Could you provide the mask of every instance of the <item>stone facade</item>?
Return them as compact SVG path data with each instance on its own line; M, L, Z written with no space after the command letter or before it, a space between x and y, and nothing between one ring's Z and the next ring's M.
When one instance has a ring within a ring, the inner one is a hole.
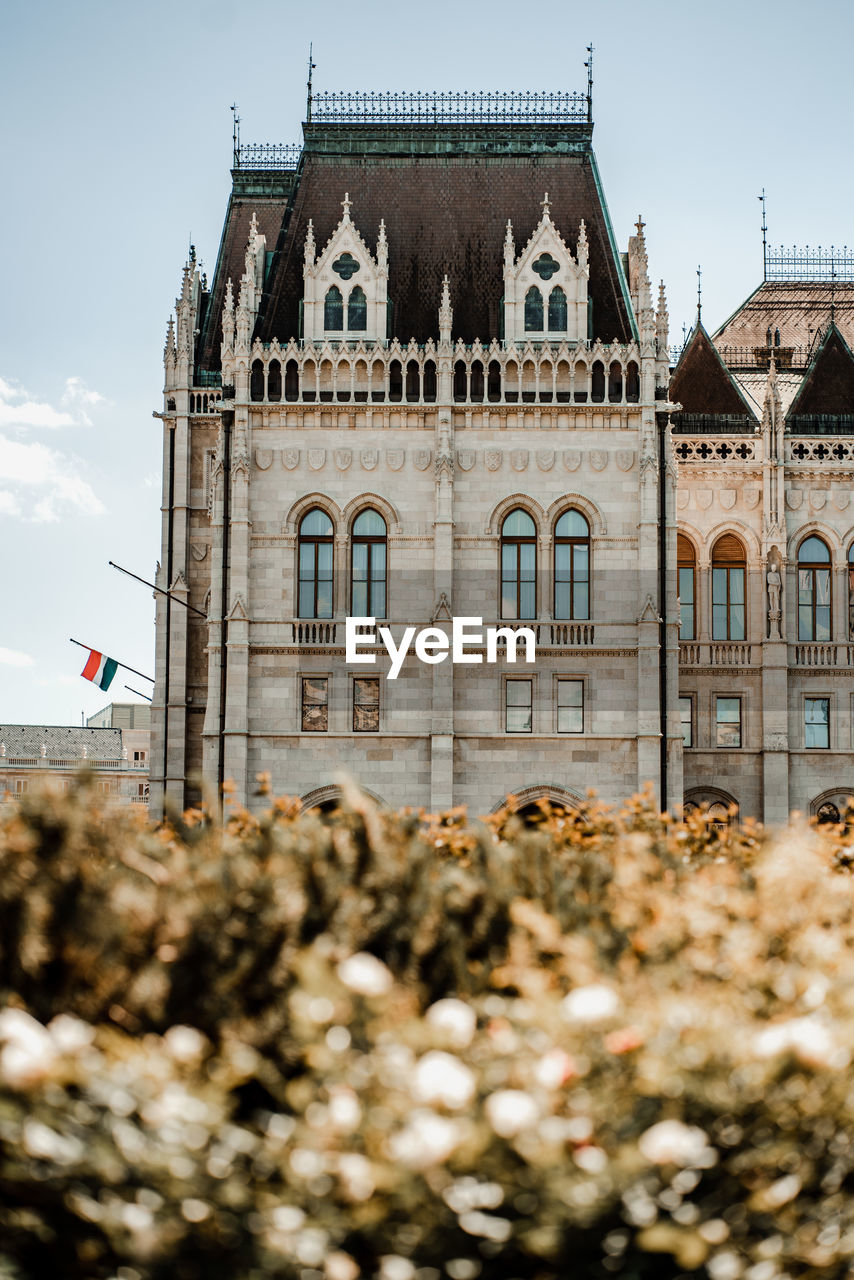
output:
M109 705L87 720L87 726L0 725L0 800L12 800L28 792L44 790L66 792L80 770L84 769L92 773L95 789L112 803L148 806L149 801L150 731L148 706L127 703Z
M258 172L237 163L219 259L210 290L190 258L165 348L163 549L158 579L156 677L153 716L152 808L192 802L231 779L238 799L252 805L257 774L311 806L332 799L343 771L386 804L489 812L511 792L522 806L544 795L572 807L590 787L614 803L651 781L663 803L678 804L685 800L722 803L773 821L850 788L854 758L847 583L849 458L817 467L813 439L802 457L786 424L780 372L769 365L739 379L698 324L671 379L664 287L653 305L642 222L623 256L617 250L595 166L589 122L436 124L307 123L300 169ZM536 633L537 661L430 665L410 656L394 681L382 649L373 667L346 662L345 617L376 616L398 644L405 627L448 629L455 615ZM834 560L833 638L796 641L796 550L806 532L822 529ZM712 620L712 557L728 547L726 639ZM830 697L830 744L807 747L803 739L807 697L812 718ZM690 558L695 613L689 630L677 596Z

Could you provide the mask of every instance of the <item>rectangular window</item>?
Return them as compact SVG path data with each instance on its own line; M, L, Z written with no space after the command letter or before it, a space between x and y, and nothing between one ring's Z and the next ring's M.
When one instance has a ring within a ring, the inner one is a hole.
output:
M693 698L689 696L681 696L679 699L680 717L682 737L684 747L690 748L694 746L693 739Z
M326 732L328 728L328 678L310 677L302 677L301 682L301 729L305 732Z
M29 779L16 779L14 785L14 790L16 794L21 794L27 792L29 788Z
M133 754L133 759L134 763L140 763L145 762L147 754L145 750L135 750Z
M829 722L829 715L830 699L825 697L820 698L806 697L804 707L804 744L806 748L828 749L830 745Z
M741 567L719 567L712 565L712 639L717 640L732 640L743 641L745 637L745 570Z
M505 732L510 733L530 733L532 729L532 695L533 683L531 679L508 679L505 683Z
M694 566L678 567L678 594L680 605L680 622L679 639L684 640L693 640L695 636L694 605Z
M717 696L715 702L716 746L720 748L739 748L742 744L742 722L741 697L725 697Z
M557 732L562 733L584 733L583 681L572 679L557 679Z
M379 732L379 677L358 677L353 679L353 732Z

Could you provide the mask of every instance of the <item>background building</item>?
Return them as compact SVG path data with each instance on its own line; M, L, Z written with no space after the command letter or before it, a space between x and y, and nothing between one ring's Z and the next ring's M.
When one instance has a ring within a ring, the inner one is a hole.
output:
M670 394L683 408L672 417L679 481L680 701L685 746L684 767L686 801L738 805L742 812L780 823L792 809L833 820L854 797L854 363L849 343L854 337L854 259L849 254L766 253L764 281L711 339L698 321L674 370Z
M675 473L666 441L667 319L663 291L653 306L641 223L626 256L616 246L592 149L589 97L570 95L375 97L329 94L311 101L302 149L236 147L232 193L211 288L190 259L166 340L162 586L207 614L206 619L160 596L153 724L153 803L157 811L164 789L179 804L197 796L198 779L233 779L239 799L250 800L257 772L271 772L273 788L318 804L334 795L336 772L343 768L390 805L497 807L508 791L528 802L546 794L571 806L594 784L607 799L619 800L649 780L681 798L675 578L659 574L663 555L675 566ZM464 614L536 629L537 666L428 667L410 659L397 682L344 662L343 618L363 612L387 621L394 634ZM668 635L660 622L662 589L670 592ZM670 547L661 545L668 510Z
M256 773L270 772L274 789L318 805L334 797L340 768L386 803L493 810L509 791L524 805L544 795L571 806L591 787L616 802L650 780L664 803L704 803L777 822L794 809L833 816L854 792L853 512L849 505L854 459L853 271L847 258L766 253L764 282L712 339L698 320L671 373L663 286L653 306L642 221L621 253L612 230L591 144L590 96L326 95L310 98L302 148L235 146L233 186L211 286L190 255L165 348L163 535L158 604L152 795L158 813L165 793L179 806L232 779L239 799L251 803ZM394 683L377 668L347 666L342 632L346 615L371 614L400 633L465 614L537 632L537 665L424 666L410 658Z
M5 799L46 787L66 792L81 767L93 772L97 790L119 802L149 805L150 708L145 704L109 704L87 722L87 726L0 725L0 797Z

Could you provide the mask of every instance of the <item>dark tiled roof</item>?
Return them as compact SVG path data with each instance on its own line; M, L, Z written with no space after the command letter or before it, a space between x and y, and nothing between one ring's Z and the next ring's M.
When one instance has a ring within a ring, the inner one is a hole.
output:
M818 332L829 326L832 304L837 324L849 344L854 344L854 281L827 282L790 281L766 281L759 286L713 336L718 348L765 347L768 331L780 330L782 347L809 347Z
M540 220L543 194L549 191L552 219L574 253L581 218L585 219L589 248L594 334L606 341L632 339L632 326L592 152L582 147L562 154L544 154L533 139L527 149L516 138L508 154L490 155L481 138L468 155L462 134L450 154L382 153L382 149L351 154L346 129L322 138L322 150L305 150L298 185L268 281L255 333L263 340L285 341L298 335L299 300L303 290L303 250L308 221L311 217L319 250L325 245L340 220L343 195L349 191L354 224L373 253L381 218L386 222L389 264L389 296L394 306L394 332L402 341L438 338L438 312L443 274L449 274L454 317L453 338L489 340L499 334L499 305L503 290L503 246L507 219L511 219L518 255ZM424 153L428 130L418 140Z
M806 374L802 385L790 407L789 414L828 415L854 414L854 356L835 324L831 324Z
M5 744L7 757L39 758L42 745L46 746L46 759L80 759L86 747L89 759L98 760L122 759L122 735L119 729L88 728L72 726L0 725L0 742Z
M671 401L680 403L684 413L690 414L755 415L729 371L724 365L704 327L700 324L695 326L684 349L671 379L669 396Z
M236 301L239 291L252 214L256 214L259 232L266 236L268 251L274 251L287 207L288 195L293 182L293 174L279 175L279 182L264 174L257 175L258 181L254 184L247 181L244 175L234 174L235 188L230 195L216 267L197 348L196 367L205 370L220 369L221 320L227 282L231 277Z

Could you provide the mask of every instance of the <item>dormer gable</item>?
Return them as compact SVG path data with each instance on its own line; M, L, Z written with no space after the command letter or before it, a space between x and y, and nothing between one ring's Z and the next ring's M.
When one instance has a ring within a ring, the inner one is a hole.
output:
M520 254L516 257L511 223L507 223L504 251L504 336L506 344L530 341L584 341L588 336L588 248L584 221L580 225L575 258L551 218L548 193L545 194L540 222Z
M797 430L797 419L801 417L854 415L854 355L834 321L831 320L801 385L788 411L787 419L792 429Z
M690 335L671 378L669 395L672 402L682 404L682 413L673 415L674 426L681 426L685 415L707 418L724 417L743 420L745 428L757 425L756 416L731 373L725 365L702 323L698 321Z
M376 258L372 255L350 216L349 193L344 196L342 217L324 249L317 256L312 221L308 223L304 252L303 336L308 341L366 340L387 343L387 310L388 255L384 221L379 224Z

